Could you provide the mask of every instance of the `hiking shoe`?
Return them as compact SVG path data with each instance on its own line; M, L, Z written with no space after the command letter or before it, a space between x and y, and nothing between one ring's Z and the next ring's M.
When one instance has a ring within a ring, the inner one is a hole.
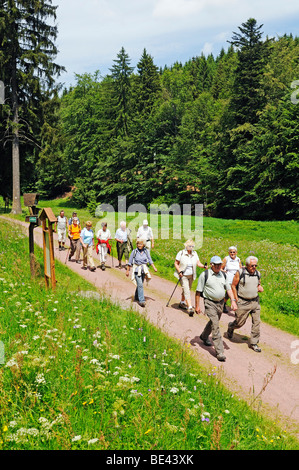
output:
M194 313L194 311L193 307L188 307L187 311L189 316L192 317L193 317Z
M139 302L139 304L141 307L145 307L145 302Z
M201 334L200 337L200 338L206 346L212 346L211 340L210 342L207 338L206 341L202 336Z
M95 271L96 269L96 267L94 266L90 268L91 271Z
M72 257L73 256L69 256L68 259L70 261Z
M105 268L105 264L103 262L101 265L101 268L104 272Z
M232 327L232 323L230 323L228 324L227 335L229 339L232 339L234 330Z
M186 303L185 303L181 301L179 305L179 307L186 310L187 308L187 307Z
M226 360L226 356L222 353L216 355L218 361L225 362Z
M261 348L256 344L250 344L250 348L252 349L256 352L261 352Z
M87 267L85 266L84 265L81 269L87 270Z

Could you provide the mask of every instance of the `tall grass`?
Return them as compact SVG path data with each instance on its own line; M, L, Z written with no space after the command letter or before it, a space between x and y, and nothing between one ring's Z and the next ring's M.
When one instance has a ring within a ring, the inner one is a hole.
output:
M0 367L0 448L4 450L21 449L95 449L117 450L245 449L273 449L278 450L298 448L298 443L277 425L265 419L256 410L234 397L221 384L220 369L200 367L188 348L164 335L142 316L131 310L123 310L103 297L99 299L83 295L85 291L93 290L91 286L74 273L68 272L68 279L65 283L67 268L56 261L57 289L46 290L43 277L42 252L36 247L36 258L41 273L32 281L30 277L27 237L10 224L2 222L0 228L0 333L5 352L5 359Z

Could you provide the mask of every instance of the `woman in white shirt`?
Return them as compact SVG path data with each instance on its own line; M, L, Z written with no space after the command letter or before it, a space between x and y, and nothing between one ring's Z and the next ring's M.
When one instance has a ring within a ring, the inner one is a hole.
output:
M109 243L109 241L111 238L111 234L108 228L107 227L107 222L103 222L101 225L102 227L97 233L96 237L98 240L97 249L97 253L98 253L100 257L101 269L105 271L105 266L108 250L110 254L111 247Z
M185 249L180 251L176 256L175 265L176 271L175 275L180 278L180 280L182 287L182 295L180 305L181 308L186 308L189 316L193 316L194 310L192 306L191 297L191 289L193 281L196 279L196 267L205 268L205 266L200 261L196 251L194 251L194 240L187 240L184 245L185 245Z
M237 248L234 246L230 246L228 250L229 255L224 258L222 262L222 268L220 269L226 273L227 279L230 285L231 285L235 274L237 270L242 268L242 264L240 259L237 255ZM226 305L226 303L228 299L227 295L225 298L224 311L224 312L228 312Z

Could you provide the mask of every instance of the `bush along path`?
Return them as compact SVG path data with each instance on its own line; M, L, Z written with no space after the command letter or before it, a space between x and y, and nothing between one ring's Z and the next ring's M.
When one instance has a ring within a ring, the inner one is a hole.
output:
M59 251L56 233L54 234L55 258L95 286L98 291L123 308L132 308L146 317L148 321L159 327L166 334L186 344L193 352L197 360L204 365L217 368L223 384L229 389L273 419L278 420L290 431L299 437L299 404L298 396L299 384L299 338L262 323L260 345L263 352L257 353L248 347L248 340L250 336L251 320L250 318L242 329L235 331L233 339L229 339L226 334L228 324L234 317L233 312L224 313L221 318L220 325L225 350L226 362L220 364L216 358L214 348L204 345L199 337L208 320L205 315L195 315L191 318L183 311L178 308L180 299L181 287L176 289L167 308L168 300L173 292L175 284L151 273L152 278L145 288L146 307L142 308L134 300L135 285L125 275L125 269L116 268L118 261L108 256L107 267L104 272L99 268L94 272L82 269L82 265L68 259L68 251ZM42 247L42 232L40 226L34 230L35 243ZM28 224L10 219L4 218L12 223L20 224L28 235ZM100 265L99 259L94 250L94 259L96 267Z

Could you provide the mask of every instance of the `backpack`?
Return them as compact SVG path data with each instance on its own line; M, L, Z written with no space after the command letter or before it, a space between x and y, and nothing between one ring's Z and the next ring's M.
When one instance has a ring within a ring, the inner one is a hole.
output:
M132 259L133 263L131 264L134 264L136 253L137 248L136 247L133 251L133 261ZM148 251L147 248L144 248L144 251L146 255L147 259L148 263L149 261Z
M239 282L237 286L237 290L238 290L239 284L242 278L243 282L243 286L245 285L245 281L246 277L244 276L248 275L249 277L249 272L247 275L247 271L245 267L242 267L242 272L240 276ZM258 283L259 281L261 276L260 275L259 271L256 270L254 274L252 275L255 276L258 278Z
M209 269L206 269L204 273L204 283L202 291L200 294L201 297L203 297L203 293L205 285L207 281L209 273ZM222 271L220 271L223 276L225 279L226 281L226 274Z

